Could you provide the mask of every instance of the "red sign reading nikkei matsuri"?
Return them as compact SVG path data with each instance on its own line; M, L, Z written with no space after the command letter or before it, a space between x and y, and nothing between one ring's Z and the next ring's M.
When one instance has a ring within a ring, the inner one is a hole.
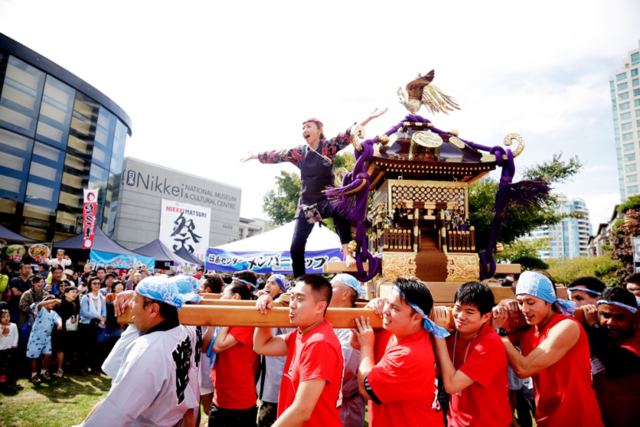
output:
M98 189L88 190L90 189L84 189L83 216L83 249L91 249L93 245L94 236L97 218L97 213Z

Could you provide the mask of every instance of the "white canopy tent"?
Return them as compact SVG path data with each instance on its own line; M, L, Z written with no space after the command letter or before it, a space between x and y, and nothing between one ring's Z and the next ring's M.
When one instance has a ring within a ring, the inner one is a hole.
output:
M291 244L295 227L295 220L289 223L270 231L241 240L218 246L215 248L233 252L242 252L257 251L261 252L284 251L288 251ZM341 244L338 235L326 227L322 227L314 226L313 230L307 242L306 251L323 251L333 249L341 249Z

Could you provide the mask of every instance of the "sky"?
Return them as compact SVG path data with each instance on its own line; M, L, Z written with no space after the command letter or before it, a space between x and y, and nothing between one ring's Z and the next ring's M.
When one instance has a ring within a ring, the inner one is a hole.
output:
M554 153L562 153L565 159L576 156L586 165L579 175L554 189L568 196L585 199L595 231L598 223L609 221L615 204L620 202L609 80L640 39L640 1L549 1L525 2L503 1L270 1L141 1L0 0L0 31L82 78L112 99L128 113L134 126L124 154L242 188L241 216L266 218L261 203L280 171L297 171L293 165L263 165L256 161L238 162L248 153L302 145L301 123L311 116L323 120L328 137L364 120L374 108L389 108L389 112L367 125L368 136L380 135L407 115L395 92L417 76L435 68L434 84L456 100L463 109L448 115L419 112L441 129L457 129L462 138L486 145L498 145L509 132L521 133L527 146L515 163L518 171L551 158Z

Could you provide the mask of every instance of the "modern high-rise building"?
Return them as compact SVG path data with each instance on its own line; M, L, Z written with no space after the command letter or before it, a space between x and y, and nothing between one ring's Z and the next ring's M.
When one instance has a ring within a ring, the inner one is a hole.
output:
M539 251L539 258L544 259L574 258L588 255L588 243L591 232L591 227L589 219L589 212L583 199L577 198L572 198L564 201L559 209L559 213L568 214L580 214L580 217L569 217L565 218L559 223L553 226L540 228L531 232L531 237L535 239L551 238L548 250Z
M620 194L622 202L626 201L630 196L640 194L640 186L638 164L640 160L640 77L639 73L640 63L640 41L639 48L628 52L628 57L623 61L623 65L610 80L610 87L618 165Z
M127 135L131 135L131 119L121 108L97 89L55 63L5 35L0 34L0 223L12 230L37 241L57 241L74 236L82 230L82 214L83 188L99 188L97 224L108 234L114 229L115 214L112 204L115 177L122 172L124 153Z

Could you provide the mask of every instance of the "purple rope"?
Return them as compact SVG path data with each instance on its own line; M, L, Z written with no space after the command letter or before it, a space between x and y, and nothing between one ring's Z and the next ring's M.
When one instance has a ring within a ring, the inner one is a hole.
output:
M366 165L372 159L374 150L372 146L380 140L377 136L361 143L364 149L360 152L355 150L356 163L352 172L345 175L342 188L327 188L327 195L338 212L349 220L357 223L356 240L358 246L356 257L358 272L352 275L362 282L370 280L378 273L381 265L380 259L372 256L368 251L368 240L366 235L369 187L369 176L366 172ZM493 252L500 236L506 215L509 202L525 205L534 204L538 206L541 202L541 196L549 192L550 188L546 184L528 181L512 184L512 180L515 175L515 165L512 151L499 146L490 147L474 143L456 136L467 145L477 150L486 151L496 156L496 163L502 170L494 208L494 217L491 228L487 249L480 254L480 272L482 279L495 275L496 265ZM408 114L404 119L384 133L388 136L398 131L405 122L417 122L427 124L433 123L429 120L417 115ZM432 125L429 130L440 135L455 136L450 133L436 128ZM370 266L368 275L363 268L363 262L369 262Z

